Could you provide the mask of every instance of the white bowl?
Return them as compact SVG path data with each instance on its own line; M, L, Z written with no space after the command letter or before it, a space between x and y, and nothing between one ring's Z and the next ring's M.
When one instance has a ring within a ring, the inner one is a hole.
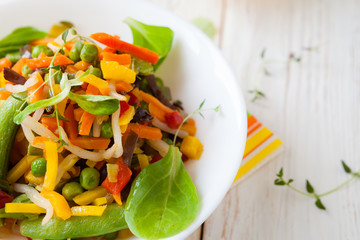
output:
M0 5L0 15L2 20L0 36L4 36L17 27L28 25L47 30L55 23L64 20L74 23L80 35L88 35L95 32L103 32L120 35L122 39L132 41L130 28L121 21L128 16L148 24L166 26L170 27L175 33L173 48L165 61L157 73L171 89L174 99L180 99L189 113L195 110L204 99L206 99L205 108L221 105L221 111L217 113L210 111L205 113L205 119L196 116L198 130L197 134L204 146L204 151L200 160L187 162L186 167L197 189L200 200L200 211L196 220L184 231L169 239L184 239L200 226L216 208L230 188L241 162L246 141L247 123L246 110L242 95L235 77L219 51L212 41L192 25L171 13L148 2L139 0L131 1L107 0L103 1L89 0L63 0L59 1L39 0L1 0Z

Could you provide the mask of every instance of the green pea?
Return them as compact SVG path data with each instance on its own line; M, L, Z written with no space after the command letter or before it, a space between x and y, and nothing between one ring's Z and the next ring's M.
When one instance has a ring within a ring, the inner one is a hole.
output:
M25 64L22 69L21 71L23 76L26 77L31 73L32 69L31 69Z
M80 184L77 182L71 182L66 184L65 184L63 188L62 189L62 195L64 196L66 200L70 201L76 196L80 194L84 191Z
M102 78L102 73L100 69L101 68L94 67L91 73L92 74L96 76L97 77Z
M81 50L80 55L81 60L82 60L88 63L94 63L98 56L98 50L96 46L92 44L85 44Z
M103 122L101 126L101 137L107 138L111 138L113 137L112 124L109 122Z
M35 46L32 50L32 56L33 58L37 58L39 56L41 52L43 52L48 56L53 56L54 54L52 50L48 47L45 45L39 45Z
M36 177L41 177L45 175L46 171L46 167L47 163L45 159L46 158L40 158L35 160L34 160L31 165L31 170L32 174Z
M75 62L80 61L80 54L82 47L83 49L83 44L81 40L78 40L75 44L71 49L69 53L69 58Z
M6 54L5 58L6 57L7 58L14 64L19 60L20 60L21 57L19 52L13 52L15 53L10 53Z
M80 176L80 183L83 188L87 190L89 190L93 189L99 185L100 177L100 173L94 168L86 168L82 170Z

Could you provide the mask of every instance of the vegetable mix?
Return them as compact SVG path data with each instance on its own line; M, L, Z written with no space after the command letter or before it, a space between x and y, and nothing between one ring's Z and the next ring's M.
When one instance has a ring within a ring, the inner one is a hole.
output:
M154 74L172 48L173 31L167 27L151 26L127 17L125 21L133 32L133 44L124 41L118 36L99 32L86 37L79 35L70 23L64 22L53 26L49 33L30 27L18 28L0 41L0 123L0 236L15 236L19 239L71 239L93 237L100 239L113 239L133 234L141 238L156 239L173 236L188 227L197 215L199 207L196 189L184 167L183 161L200 158L203 147L196 135L195 121L185 114L180 101L173 101L168 87Z

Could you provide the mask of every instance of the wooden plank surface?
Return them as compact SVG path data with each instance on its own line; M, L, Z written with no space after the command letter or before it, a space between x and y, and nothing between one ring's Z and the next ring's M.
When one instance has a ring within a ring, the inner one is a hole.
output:
M202 236L203 240L234 239L260 240L267 239L332 239L360 239L359 217L360 203L360 180L355 181L337 192L323 198L327 211L320 211L313 205L315 201L282 187L273 186L276 172L283 166L285 178L294 178L294 185L305 191L305 179L310 179L315 189L320 193L325 192L346 180L349 176L345 174L339 160L344 159L355 169L360 169L360 86L360 2L355 0L338 1L334 0L199 0L150 0L189 20L196 17L206 17L213 21L218 30L215 42L220 48L237 76L246 100L249 111L273 131L284 141L285 151L261 169L231 190L217 209L205 223L203 233L199 230L187 239L198 240ZM251 102L252 96L248 91L256 88L265 93L266 98ZM266 49L265 60L260 59L262 49ZM301 57L300 62L289 58L290 53L296 58Z

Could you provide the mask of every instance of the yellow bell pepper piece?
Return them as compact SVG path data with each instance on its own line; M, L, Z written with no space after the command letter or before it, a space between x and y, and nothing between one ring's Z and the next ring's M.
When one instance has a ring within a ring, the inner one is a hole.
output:
M147 155L143 154L138 154L137 156L140 166L141 170L148 166L149 164L149 159Z
M46 211L45 209L40 207L35 204L31 203L6 203L5 206L5 212L8 213L32 213L37 214L46 213Z
M71 217L72 214L69 206L68 203L64 197L60 194L54 191L44 191L39 194L41 195L45 198L49 200L54 209L55 214L60 218L61 218L64 220L65 220Z
M84 77L80 78L80 80L88 83L92 85L93 85L99 89L105 89L109 87L109 83L108 82L103 80L104 79L99 78L92 74L90 74Z
M40 157L36 156L29 156L27 155L21 159L8 173L7 177L7 181L10 183L15 183L19 178L23 176L30 167L32 162L38 158Z
M2 71L0 74L0 88L5 88L5 85L10 81L7 81L4 77L4 75Z
M87 205L94 201L97 198L101 197L105 197L107 193L107 190L104 188L100 186L96 188L82 193L73 198L73 200L76 204L81 205Z
M107 200L107 198L106 197L102 197L100 198L96 198L93 203L93 204L97 206L104 205L108 203Z
M97 162L89 160L87 160L86 163L86 165L92 168L94 168L97 163Z
M122 205L121 195L120 194L116 195L114 194L112 195L114 199L119 206L123 206Z
M102 216L102 215L106 208L106 206L75 206L71 208L71 212L73 216Z
M109 80L119 81L123 81L129 83L134 83L136 79L136 73L132 70L123 65L120 65L118 62L114 61L107 61L101 60L100 65L103 75L104 79Z
M117 177L119 169L119 166L116 164L112 164L108 163L110 164L106 164L107 168L107 174L109 181L109 182L113 183L117 182Z
M199 159L201 155L203 150L203 146L198 138L188 135L183 139L182 145L181 143L180 151L185 154L185 155L191 159Z
M54 190L54 189L56 185L56 181L58 166L58 159L57 144L54 142L50 141L46 141L45 144L45 149L44 154L45 152L45 158L47 162L46 171L44 182L43 189L49 191Z
M132 106L130 106L128 110L127 109L119 119L119 126L127 125L132 120L134 115L135 115L135 108Z
M26 182L33 184L39 185L43 184L44 180L44 177L35 177L32 173L30 169L25 175L25 178Z
M124 134L126 132L128 125L128 124L124 125L121 125L120 128L122 134Z

